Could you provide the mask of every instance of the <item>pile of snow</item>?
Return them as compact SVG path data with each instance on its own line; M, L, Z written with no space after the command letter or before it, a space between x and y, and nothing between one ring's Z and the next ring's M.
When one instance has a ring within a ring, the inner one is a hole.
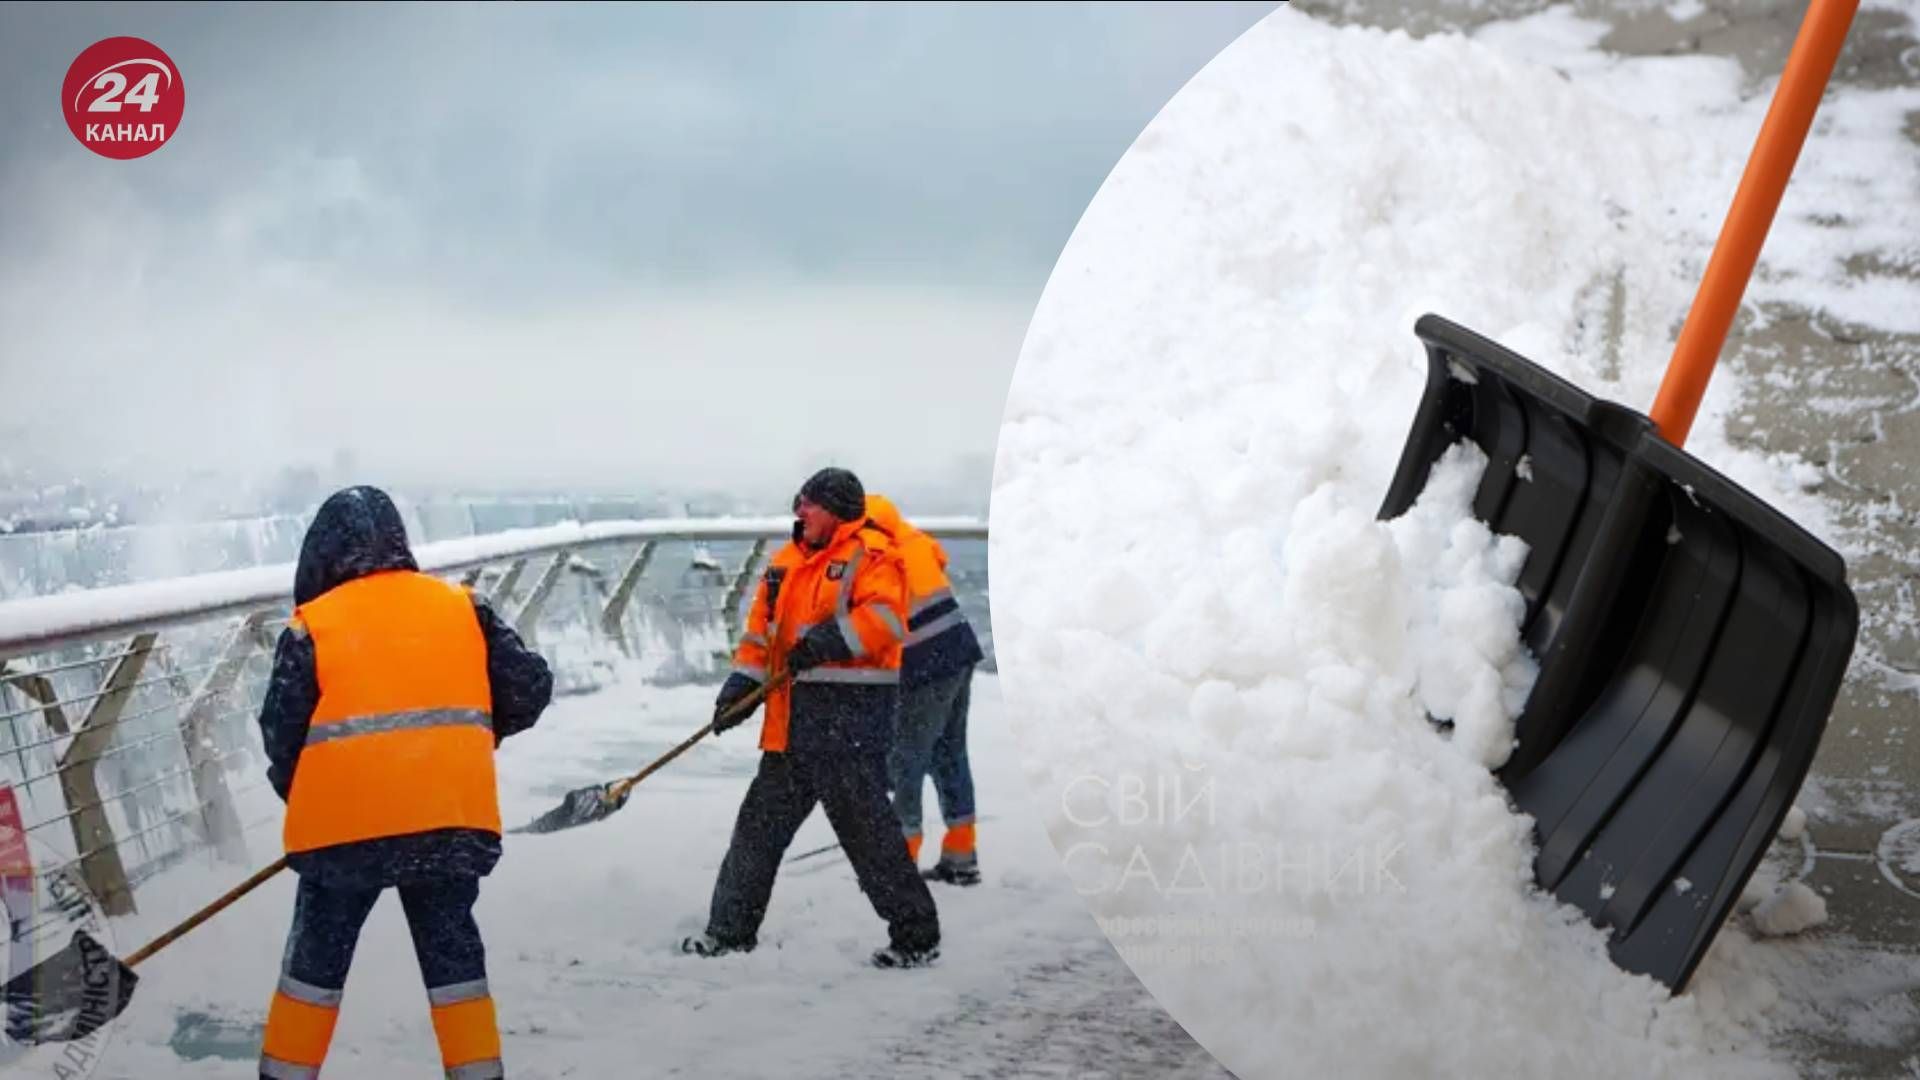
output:
M1807 819L1805 811L1800 807L1796 805L1791 807L1783 822L1778 834L1779 839L1791 842L1799 842L1806 833Z
M1470 520L1464 498L1479 473L1470 453L1449 460L1407 520L1374 522L1424 385L1425 357L1410 328L1428 310L1492 336L1602 397L1647 407L1762 114L1731 60L1610 58L1592 48L1605 30L1558 10L1489 31L1489 42L1331 28L1283 7L1218 57L1149 126L1097 194L1056 267L1034 318L1009 397L997 460L991 557L1005 687L1055 843L1098 916L1127 931L1124 953L1162 1003L1238 1076L1407 1074L1649 1076L1767 1073L1766 1014L1779 1000L1740 934L1723 934L1683 999L1612 966L1601 933L1532 887L1527 822L1512 813L1487 767L1503 760L1533 667L1516 642L1518 550ZM1811 207L1844 214L1860 244L1883 241L1910 210L1876 206L1883 174L1912 180L1891 97L1840 97L1823 119L1777 229L1793 267L1764 263L1755 295L1829 298L1852 318L1888 313L1841 278L1834 236L1812 237ZM1832 532L1799 461L1738 454L1722 433L1738 382L1723 370L1710 392L1689 448L1823 536Z
M1754 909L1751 916L1755 930L1768 937L1795 935L1825 922L1827 918L1827 908L1825 900L1805 883L1796 881L1780 889Z

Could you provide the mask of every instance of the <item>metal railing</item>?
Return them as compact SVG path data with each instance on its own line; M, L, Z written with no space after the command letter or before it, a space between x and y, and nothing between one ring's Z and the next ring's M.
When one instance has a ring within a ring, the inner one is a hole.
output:
M246 834L281 817L281 803L266 786L256 717L277 635L290 616L293 566L287 564L0 602L0 782L13 785L35 846L60 852L63 860L40 875L77 874L108 915L132 913L136 885L198 850L235 864L247 860ZM572 646L588 655L637 657L664 641L679 642L675 661L710 672L723 669L725 650L738 635L741 612L769 550L789 535L790 518L672 519L556 525L418 545L413 549L421 570L471 585L551 661ZM948 569L970 615L989 645L983 545L971 559L957 558ZM915 523L959 551L987 536L978 519L928 518ZM686 551L687 558L662 558L670 547Z

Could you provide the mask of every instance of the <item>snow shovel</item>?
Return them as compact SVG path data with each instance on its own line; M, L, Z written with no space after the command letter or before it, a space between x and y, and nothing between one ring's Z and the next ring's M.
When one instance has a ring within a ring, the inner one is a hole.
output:
M1682 991L1782 822L1815 754L1854 645L1859 617L1841 556L1774 509L1680 449L1851 21L1858 0L1812 0L1650 415L1594 398L1514 352L1431 314L1415 324L1429 357L1427 388L1380 517L1393 518L1411 508L1439 455L1462 439L1475 442L1489 459L1472 511L1495 531L1520 536L1530 549L1516 585L1527 603L1522 636L1541 663L1538 678L1516 723L1516 743L1498 776L1535 826L1537 882L1611 932L1609 950L1615 964Z
M592 823L607 818L624 806L634 786L679 756L714 730L714 724L710 722L637 773L619 780L576 789L568 793L560 804L524 826L511 830L515 833L548 833ZM792 680L792 672L783 672L746 695L727 712L728 718L748 716L770 694Z
M284 869L288 863L282 857L122 961L84 930L76 930L68 945L46 960L11 978L4 986L7 1037L23 1045L82 1040L121 1014L127 1008L138 980L134 967L208 920Z

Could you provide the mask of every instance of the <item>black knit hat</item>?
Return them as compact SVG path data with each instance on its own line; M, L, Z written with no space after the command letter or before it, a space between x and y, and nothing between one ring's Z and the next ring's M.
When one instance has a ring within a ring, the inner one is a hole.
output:
M821 470L808 479L800 489L799 496L825 509L844 522L862 518L866 516L865 493L861 481L851 472L844 469L830 467Z

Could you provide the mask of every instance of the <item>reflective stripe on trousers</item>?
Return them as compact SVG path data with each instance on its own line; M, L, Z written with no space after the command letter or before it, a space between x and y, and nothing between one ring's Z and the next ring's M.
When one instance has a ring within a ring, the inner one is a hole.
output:
M486 979L479 979L435 988L429 988L428 993L430 1005L434 1007L449 1006L490 996Z
M501 1046L493 1002L485 979L428 989L433 1024L447 1076L467 1080L490 1080L504 1075L501 1059Z
M258 1066L258 1075L269 1080L316 1080L319 1075L319 1067L302 1065L281 1061L270 1056L263 1055Z
M324 1008L339 1009L343 1000L343 991L326 989L302 982L283 972L278 987L278 992L300 1003Z
M287 980L283 975L282 986L273 995L267 1021L259 1070L260 1075L279 1080L304 1080L317 1076L326 1056L339 1015L337 996L333 1005L310 1003L288 993L285 987Z

